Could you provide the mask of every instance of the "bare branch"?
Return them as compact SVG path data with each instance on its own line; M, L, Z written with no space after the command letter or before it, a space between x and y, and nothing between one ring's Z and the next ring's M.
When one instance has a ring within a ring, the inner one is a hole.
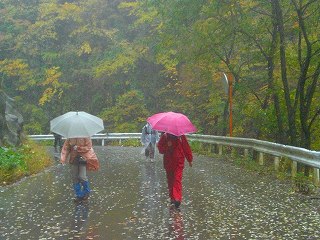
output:
M312 118L310 122L308 127L309 129L310 130L313 124L317 118L319 115L320 117L320 107Z
M251 8L250 10L253 12L260 14L265 16L272 17L272 14L260 9L256 8Z
M238 31L248 37L248 39L252 40L261 52L266 59L268 58L268 57L267 53L266 53L258 40L258 39L253 36L242 30Z
M304 13L309 6L310 5L318 1L319 0L310 0L310 1L306 3L306 4L301 7L301 9L303 12Z

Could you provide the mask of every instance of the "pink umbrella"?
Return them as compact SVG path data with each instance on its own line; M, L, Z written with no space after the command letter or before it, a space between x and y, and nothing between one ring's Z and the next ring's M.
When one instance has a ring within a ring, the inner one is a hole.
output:
M180 113L170 112L161 112L163 113L158 113L153 115L146 120L151 124L151 125L154 130L165 132L172 134L176 136L180 136L188 133L192 133L197 131L196 127L192 124L190 120L184 115Z

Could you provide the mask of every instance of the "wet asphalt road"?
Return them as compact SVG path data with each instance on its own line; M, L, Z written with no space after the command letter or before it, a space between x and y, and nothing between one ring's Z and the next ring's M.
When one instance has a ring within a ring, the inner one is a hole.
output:
M183 182L183 200L181 210L177 211L168 203L165 173L162 167L161 155L157 155L157 161L153 163L146 161L140 153L141 149L130 147L94 147L101 162L101 171L88 174L93 191L88 204L74 205L73 194L68 166L56 165L42 173L28 178L17 184L0 189L0 239L64 239L191 239L320 239L320 200L305 197L292 193L290 183L277 180L271 177L262 176L243 170L227 160L196 156L193 168L185 167Z

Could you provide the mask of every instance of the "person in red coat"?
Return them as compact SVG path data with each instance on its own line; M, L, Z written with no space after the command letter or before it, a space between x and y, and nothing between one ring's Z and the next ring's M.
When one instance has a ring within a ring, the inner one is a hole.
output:
M168 133L164 133L160 138L158 145L159 153L164 154L163 158L163 162L166 173L169 193L172 205L173 203L177 209L180 206L182 198L182 178L184 166L185 158L186 158L188 162L190 167L192 167L192 163L193 157L192 152L186 137L183 135L178 137Z

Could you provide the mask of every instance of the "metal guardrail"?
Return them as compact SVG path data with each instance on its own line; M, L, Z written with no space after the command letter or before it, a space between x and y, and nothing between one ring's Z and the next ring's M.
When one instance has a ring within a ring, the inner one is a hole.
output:
M108 133L104 134L96 134L91 137L92 140L101 140L102 142L103 147L104 145L106 140L117 140L134 139L140 139L141 135L141 133ZM46 135L29 135L28 137L33 140L37 141L48 140L54 140L54 138L53 134L48 134Z
M193 135L188 135L188 139L203 142L220 145L236 147L247 149L249 149L279 157L286 157L294 161L296 161L315 168L320 168L320 152L316 151L307 150L307 149L280 144L248 138L244 138L228 137L207 135L191 134Z
M219 136L206 135L194 134L188 134L187 136L190 141L196 141L218 145L235 147L247 149L257 151L257 152L269 154L278 157L286 157L294 161L296 161L312 167L320 169L320 152L308 150L306 149L264 141L254 139L246 138L227 137ZM105 143L105 141L112 140L138 139L140 139L141 133L108 133L106 134L96 134L91 137L91 139L96 140L101 140L103 146ZM44 140L55 140L52 134L48 135L29 135L29 138L35 140L39 141Z

